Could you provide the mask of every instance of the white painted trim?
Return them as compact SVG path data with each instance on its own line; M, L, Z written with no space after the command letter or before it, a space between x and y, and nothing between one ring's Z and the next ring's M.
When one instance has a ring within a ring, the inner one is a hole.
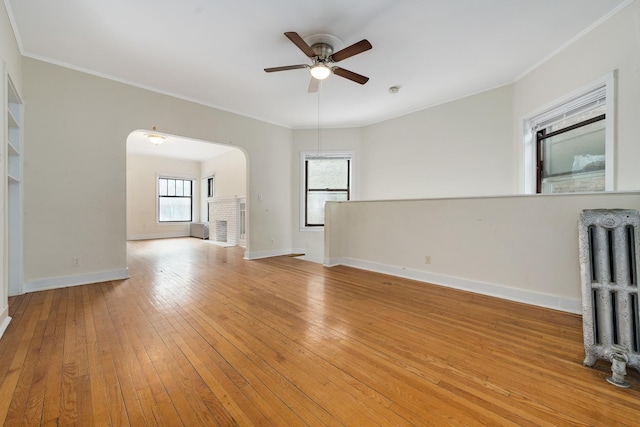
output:
M127 240L149 240L156 239L171 238L190 237L190 231L183 231L162 233L146 234L142 234L127 236ZM172 223L173 225L178 224L183 224L181 223ZM190 222L185 224L191 224Z
M116 280L124 280L129 278L128 269L124 269L116 270L72 276L59 277L43 279L25 282L24 287L26 292L32 292L81 285L97 283Z
M323 263L324 266L327 267L334 267L342 264L342 260L339 258L324 258Z
M261 251L256 251L248 252L250 251L245 251L244 259L249 260L253 260L272 257L288 255L305 253L305 249L293 248L286 248L284 249L271 250Z
M605 141L605 191L614 191L617 187L615 180L615 169L617 165L615 163L616 154L615 147L617 144L616 140L617 102L618 70L616 69L602 78L606 83L606 96Z
M20 33L18 30L18 26L15 20L13 10L12 12L11 4L10 0L4 0L4 4L10 23L19 51L23 56L24 52L24 49Z
M576 314L582 314L581 300L539 293L521 289L512 288L500 285L422 271L349 258L325 260L325 266L345 265L351 267L395 276L466 291L499 298Z
M233 196L218 196L211 198L207 198L210 200L214 202L234 202L238 200L239 196L235 195L231 195Z
M8 327L12 319L8 314L8 304L4 309L0 315L0 338L1 338Z

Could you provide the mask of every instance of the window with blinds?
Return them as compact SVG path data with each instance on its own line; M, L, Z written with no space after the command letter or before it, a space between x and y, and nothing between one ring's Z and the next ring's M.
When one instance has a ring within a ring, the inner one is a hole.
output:
M598 192L606 190L607 140L607 107L607 87L604 83L590 91L531 119L532 132L535 136L536 186L536 193L557 193Z

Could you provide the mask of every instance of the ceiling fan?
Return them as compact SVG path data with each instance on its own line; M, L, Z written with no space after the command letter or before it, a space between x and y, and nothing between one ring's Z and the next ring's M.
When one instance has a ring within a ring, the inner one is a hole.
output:
M373 48L371 43L365 39L342 49L334 53L334 49L330 41L321 41L314 43L310 46L297 32L284 32L285 36L292 42L307 56L312 59L312 65L302 64L268 68L263 69L266 73L298 69L309 69L312 76L308 91L312 93L318 90L319 81L325 79L332 73L360 84L363 85L370 79L367 77L337 66L331 66L330 64L336 63Z

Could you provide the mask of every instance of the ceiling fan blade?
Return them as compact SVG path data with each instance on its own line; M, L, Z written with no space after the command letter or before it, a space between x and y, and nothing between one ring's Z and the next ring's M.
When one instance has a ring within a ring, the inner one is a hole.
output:
M318 90L320 82L321 81L313 77L311 77L311 80L308 89L308 93L316 93Z
M348 70L338 67L333 67L333 73L339 76L346 78L362 85L364 85L370 79L367 77Z
M278 67L266 68L263 70L268 73L273 72L284 71L289 70L300 69L309 68L309 65L303 64L297 64L299 65L282 66Z
M368 40L364 39L361 41L347 47L331 55L332 61L334 62L338 62L350 57L356 55L372 48L371 44Z
M295 32L284 32L285 36L291 40L305 55L311 58L317 56L313 49L302 39L302 37Z

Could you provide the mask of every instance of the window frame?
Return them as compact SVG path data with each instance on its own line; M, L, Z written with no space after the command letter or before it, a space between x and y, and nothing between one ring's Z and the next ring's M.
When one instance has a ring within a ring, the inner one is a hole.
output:
M606 131L606 113L587 119L577 123L549 133L546 133L546 128L536 131L536 194L548 194L546 193L542 193L543 177L544 164L543 153L544 140L573 131L592 124L603 121L605 122L605 133ZM552 175L556 177L560 175ZM606 171L606 165L605 167L605 173Z
M547 193L538 193L538 161L539 149L537 141L537 134L534 123L542 117L560 109L577 99L585 96L599 89L604 87L605 99L605 188L604 192L615 191L615 178L615 146L616 94L617 72L614 70L601 78L577 89L568 94L549 103L528 114L523 120L523 154L522 158L523 164L523 194L549 194ZM568 194L578 194L576 193L564 193Z
M156 177L156 220L158 224L181 224L193 222L194 214L194 202L195 178L186 176L178 176L166 174L158 174ZM176 220L168 221L160 219L160 202L161 198L183 198L181 199L189 198L190 202L190 220ZM174 180L183 182L188 181L191 183L191 192L190 196L178 196L160 195L160 179L170 180Z
M324 231L324 224L307 224L306 220L307 216L307 160L315 158L340 159L345 159L348 161L347 178L348 189L334 189L337 191L347 191L348 200L352 200L354 192L353 182L354 160L354 152L350 151L335 151L327 152L308 151L300 153L300 231ZM326 191L326 189L319 190L317 191Z
M214 176L211 176L206 178L207 182L207 198L213 198L215 194L215 183Z

